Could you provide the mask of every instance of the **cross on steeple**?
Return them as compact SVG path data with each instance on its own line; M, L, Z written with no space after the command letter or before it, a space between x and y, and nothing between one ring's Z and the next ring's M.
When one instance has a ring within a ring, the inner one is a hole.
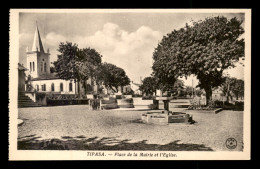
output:
M43 52L44 54L44 49L42 43L39 31L37 23L37 20L36 23L36 28L34 38L32 49L32 51L34 51Z

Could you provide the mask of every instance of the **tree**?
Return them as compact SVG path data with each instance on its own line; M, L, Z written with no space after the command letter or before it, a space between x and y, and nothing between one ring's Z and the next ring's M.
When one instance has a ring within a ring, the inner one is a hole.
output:
M229 102L229 98L232 97L231 91L232 93L232 88L234 87L236 79L235 78L225 77L223 78L225 79L223 84L221 86L221 91L222 91L224 96L226 96L227 100L227 102Z
M171 74L171 71L165 71L162 69L160 68L164 68L163 67L155 65L156 64L158 63L154 63L153 66L153 70L154 70L152 74L152 75L155 79L156 80L156 84L157 88L161 90L162 92L163 93L168 91L172 91L173 89L173 87L176 81L177 81L177 77L173 74ZM159 69L157 69L158 67Z
M172 92L177 94L177 96L181 97L185 95L184 87L184 83L183 80L181 80L177 79L173 86L173 88Z
M228 77L225 77L225 82L221 85L221 89L223 93L223 95L227 97L227 102L229 102L229 97L232 97L232 94L235 95L235 96L238 101L238 97L243 97L244 95L244 81L240 79Z
M104 63L100 66L97 77L99 78L99 82L102 82L105 87L110 89L114 91L114 92L118 92L118 87L122 87L130 84L130 80L123 69L118 67L115 65L108 63Z
M157 83L155 78L150 76L150 77L143 78L145 79L142 81L142 84L139 88L139 90L146 94L146 95L150 95L148 94L152 95L155 91L156 92L157 87Z
M73 82L78 82L78 89L80 89L79 84L82 83L82 85L85 89L86 85L84 85L85 81L90 78L96 79L98 67L101 65L101 59L102 55L101 55L94 49L89 48L79 49L77 44L72 44L71 42L68 42L64 43L60 43L58 51L61 53L58 56L58 60L53 63L58 76L62 79L69 80L73 79L75 81Z
M191 97L193 93L191 92L193 92L193 88L190 86L186 86L185 92L187 92L185 93Z
M52 67L50 67L50 72L53 73L55 72L55 67L50 66Z
M201 89L196 89L195 91L195 95L200 96L204 93L203 92Z
M98 69L101 65L102 61L102 55L99 54L95 49L89 48L82 48L84 49L79 49L77 56L77 59L76 64L77 70L80 76L80 79L84 81L89 79L90 78L94 79L92 80L97 80L98 73Z
M232 92L235 96L238 101L239 96L241 98L245 97L244 96L244 81L240 79L236 79L235 82L235 83L231 90L232 90Z
M244 60L244 39L239 39L240 35L244 33L244 29L241 25L243 21L240 21L236 18L228 19L221 16L208 18L203 21L193 22L193 25L189 26L188 24L183 28L177 31L175 30L163 37L163 38L156 48L153 54L154 62L152 68L156 77L167 83L167 79L192 75L196 75L199 80L199 85L197 86L206 91L207 104L211 98L212 94L212 88L219 86L224 82L222 75L224 70L235 67L235 63L239 61L241 57Z
M56 72L59 78L63 79L68 80L74 79L75 83L78 80L80 80L80 76L76 68L78 68L75 66L77 59L77 54L79 50L78 45L76 44L72 44L71 42L67 42L65 43L60 43L59 45L58 52L60 52L60 54L58 54L58 60L53 63L55 67Z

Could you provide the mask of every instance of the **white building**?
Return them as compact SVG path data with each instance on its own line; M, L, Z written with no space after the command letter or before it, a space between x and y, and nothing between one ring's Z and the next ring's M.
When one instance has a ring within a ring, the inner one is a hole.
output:
M77 88L77 86L74 80L67 80L59 79L56 75L55 73L51 73L50 70L50 56L49 49L45 53L42 43L39 31L37 25L36 28L32 48L33 49L29 50L28 46L26 50L27 60L27 77L29 81L29 85L27 84L27 88L30 85L33 89L39 92L53 92L63 94L76 94Z

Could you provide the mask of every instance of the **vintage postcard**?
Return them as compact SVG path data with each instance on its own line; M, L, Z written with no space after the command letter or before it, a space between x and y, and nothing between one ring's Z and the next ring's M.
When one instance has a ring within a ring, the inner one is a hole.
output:
M10 9L9 94L9 160L173 160L251 160L251 155L251 59L251 9Z

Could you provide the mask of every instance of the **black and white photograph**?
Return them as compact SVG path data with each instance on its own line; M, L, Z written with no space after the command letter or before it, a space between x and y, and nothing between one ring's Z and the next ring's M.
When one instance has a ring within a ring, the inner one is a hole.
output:
M246 160L250 159L251 75L251 9L246 9L10 9L9 90L9 160Z

